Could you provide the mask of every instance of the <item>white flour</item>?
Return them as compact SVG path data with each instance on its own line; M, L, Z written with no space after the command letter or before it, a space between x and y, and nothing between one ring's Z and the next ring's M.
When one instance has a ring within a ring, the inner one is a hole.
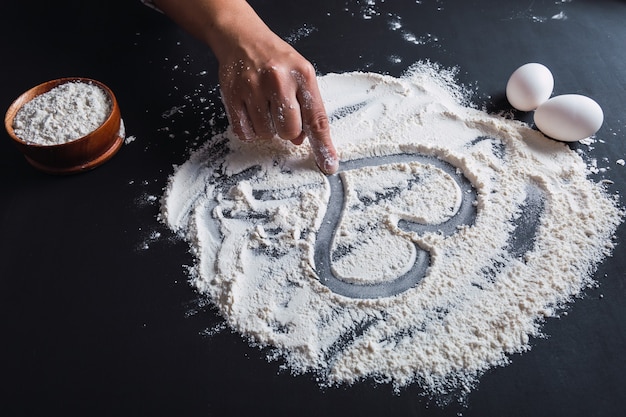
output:
M111 101L105 92L96 85L82 82L69 82L60 85L26 103L17 113L13 125L14 131L19 138L28 143L42 145L56 145L72 141L90 133L102 125L111 112Z
M314 372L322 385L348 384L368 377L398 388L417 382L430 394L470 390L478 377L489 368L507 364L509 355L530 349L529 338L539 336L541 323L593 282L595 266L613 250L612 236L623 215L615 199L588 178L583 159L563 144L548 139L527 125L468 107L463 90L454 83L454 73L428 64L417 64L401 79L366 73L331 74L320 78L320 86L331 121L332 135L343 159L340 175L326 178L317 170L306 146L296 147L282 140L242 144L229 132L215 137L174 172L162 201L162 220L188 240L198 261L192 284L215 304L231 327L258 345L272 348L271 359L281 359L292 373Z

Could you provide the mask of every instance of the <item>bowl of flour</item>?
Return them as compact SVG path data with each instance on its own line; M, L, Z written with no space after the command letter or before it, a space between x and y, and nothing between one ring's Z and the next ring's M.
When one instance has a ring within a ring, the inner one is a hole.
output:
M109 160L120 148L124 140L124 128L117 100L110 88L98 81L87 78L73 77L52 80L34 87L24 93L13 102L7 111L5 118L5 127L10 137L31 165L42 171L53 174L67 174L80 172L92 169Z

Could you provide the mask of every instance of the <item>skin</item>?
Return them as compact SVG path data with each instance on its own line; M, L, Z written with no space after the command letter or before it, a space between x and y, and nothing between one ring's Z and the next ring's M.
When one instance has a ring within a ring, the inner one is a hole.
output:
M302 144L307 137L318 166L326 175L336 173L338 166L338 156L331 139L328 119L319 90L314 68L310 62L274 33L268 27L245 0L155 0L155 4L172 19L211 48L219 63L219 77L223 101L234 133L243 141L272 138L276 135L297 145Z

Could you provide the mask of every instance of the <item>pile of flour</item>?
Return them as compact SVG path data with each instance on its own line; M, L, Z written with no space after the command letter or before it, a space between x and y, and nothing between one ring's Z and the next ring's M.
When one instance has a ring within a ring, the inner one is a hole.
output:
M81 82L69 82L60 85L36 97L20 108L15 117L13 124L13 128L17 136L27 143L41 145L57 145L75 140L92 132L102 125L111 112L112 103L105 91L93 84Z
M322 385L352 383L367 378L399 388L417 382L430 395L469 390L485 370L508 363L510 355L530 349L529 339L541 335L540 324L591 284L596 265L612 252L612 237L623 216L616 199L588 178L585 162L565 145L551 140L522 123L485 113L467 104L465 91L455 83L454 72L421 62L400 78L360 72L325 75L318 80L331 121L331 133L343 159L339 174L327 178L319 172L306 146L296 147L282 140L242 143L230 131L216 136L174 172L162 200L162 221L188 241L198 261L191 283L217 307L231 328L251 339L251 343L271 349L270 359L280 359L293 374L313 372Z

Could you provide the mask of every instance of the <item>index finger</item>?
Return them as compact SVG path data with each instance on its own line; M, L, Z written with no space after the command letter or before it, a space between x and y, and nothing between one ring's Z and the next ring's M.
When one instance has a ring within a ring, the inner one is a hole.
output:
M330 134L330 126L314 72L313 75L299 81L298 101L301 103L301 112L304 132L308 137L316 163L321 170L326 174L333 174L338 171L339 159Z

